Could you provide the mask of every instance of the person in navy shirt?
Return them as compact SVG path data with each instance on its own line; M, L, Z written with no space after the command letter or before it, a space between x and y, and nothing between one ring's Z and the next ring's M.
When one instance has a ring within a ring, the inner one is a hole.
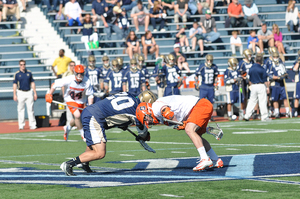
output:
M123 91L122 86L122 79L123 75L126 70L125 70L121 67L116 59L112 60L112 70L108 72L105 80L104 81L104 86L106 93L109 89L109 83L111 87L110 95L111 94L115 94Z
M25 124L25 102L27 107L27 112L29 123L30 130L31 129L36 129L36 122L34 114L34 103L37 99L36 87L35 84L31 71L27 70L26 67L26 63L23 59L19 61L20 70L15 73L13 83L13 97L14 101L18 102L18 121L19 129L23 131Z
M200 64L200 66L196 69L195 76L195 89L199 91L199 99L206 98L213 104L214 102L214 88L215 88L214 84L216 83L217 77L219 73L218 68L214 63L213 65L213 55L206 55L205 62L205 63ZM200 81L200 86L198 83L199 79Z
M108 5L106 1L104 0L94 0L92 3L92 10L91 10L93 15L92 17L94 24L95 25L96 25L95 22L98 21L101 23L98 25L103 25L103 21L105 20L103 14L107 12L108 12Z
M104 31L106 34L106 39L108 43L106 44L110 47L113 47L113 42L109 42L108 40L111 40L112 29L116 34L117 38L117 40L122 40L122 31L118 26L118 18L120 17L120 13L122 12L121 8L117 6L114 6L113 9L109 10L105 13L103 14L104 20L103 19L104 27L105 25ZM117 42L117 46L120 47L122 44L122 42Z
M145 64L145 60L143 55L141 54L139 54L139 56L138 54L136 58L137 62L137 67L139 71L141 71L145 78L145 81L146 87L149 91L150 89L150 74Z
M166 64L166 57L164 55L160 55L155 64L156 64L154 70L152 72L152 77L154 77L157 85L157 89L158 97L159 98L164 96L164 94L166 83L166 78L165 73L163 69L165 68Z
M153 27L153 32L155 32L157 31L156 26L156 24L159 24L159 29L161 32L165 32L166 30L164 29L165 25L165 19L166 15L163 11L162 7L159 2L160 1L155 1L154 3L154 7L150 9L149 14L150 12L150 20Z
M267 71L263 68L263 58L262 54L257 54L256 59L256 63L253 64L248 73L251 86L251 91L249 101L247 105L246 112L244 119L248 121L252 114L257 103L259 103L259 105L261 116L261 121L267 121L272 120L268 117L267 100L267 93L269 84L267 79L268 77Z

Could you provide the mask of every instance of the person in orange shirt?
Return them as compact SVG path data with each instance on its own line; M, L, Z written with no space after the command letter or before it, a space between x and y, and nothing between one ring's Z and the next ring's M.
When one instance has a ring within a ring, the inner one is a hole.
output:
M247 19L244 18L245 15L244 14L242 9L242 5L240 4L238 0L232 0L232 3L228 6L228 10L227 11L230 18L230 23L232 27L245 27L247 24Z

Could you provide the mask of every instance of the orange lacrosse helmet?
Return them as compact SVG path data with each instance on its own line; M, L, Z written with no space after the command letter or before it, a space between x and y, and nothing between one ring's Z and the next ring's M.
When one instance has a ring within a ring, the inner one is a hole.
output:
M139 104L136 110L136 116L138 120L139 121L143 124L148 128L151 128L153 124L158 124L159 122L157 118L154 115L152 108L152 104L150 103L143 102Z
M76 81L81 82L83 79L85 70L83 65L76 65L74 69L75 73L75 77Z

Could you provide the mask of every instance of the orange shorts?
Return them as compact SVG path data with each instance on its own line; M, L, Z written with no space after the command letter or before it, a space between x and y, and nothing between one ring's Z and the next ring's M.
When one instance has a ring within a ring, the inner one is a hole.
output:
M81 114L83 107L84 109L84 104L79 104L75 102L66 102L67 105L70 105L68 107L72 114L74 114L74 112L78 109L75 107L82 108L77 110L81 111L80 112Z
M204 98L198 101L198 102L193 108L187 120L187 122L191 122L199 126L200 127L197 131L197 134L201 135L205 133L206 132L206 128L208 123L211 118L213 111L213 107L212 103L208 100Z

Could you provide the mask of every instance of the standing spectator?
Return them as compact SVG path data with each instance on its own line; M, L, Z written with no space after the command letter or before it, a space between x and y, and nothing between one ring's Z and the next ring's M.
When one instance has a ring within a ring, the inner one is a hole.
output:
M202 57L204 52L203 38L204 40L203 33L206 33L206 30L201 28L200 26L199 28L198 22L195 21L193 24L193 27L190 29L189 34L189 38L190 38L192 43L192 47L191 51L195 51L196 47L197 42L198 44L200 49L200 53Z
M176 43L178 44L174 44L174 51L169 54L175 55L174 56L176 60L175 63L178 67L181 70L185 69L188 73L190 72L189 65L187 61L187 58L185 54L181 52L180 51L180 44Z
M283 37L282 38L282 34L279 30L279 28L277 24L273 24L272 28L272 32L274 36L275 46L277 47L279 54L280 52L280 57L283 62L285 62L285 60L284 55L286 54L285 51L282 41Z
M253 53L257 53L258 49L257 45L258 46L259 46L258 37L257 38L255 30L250 30L250 36L248 37L247 44L247 48L252 50ZM261 54L263 51L260 50Z
M245 15L246 16L248 21L253 21L253 27L261 26L262 24L262 23L259 17L258 16L258 11L257 7L255 3L253 3L253 0L245 0L244 3L245 5L243 7L243 11Z
M97 30L94 30L93 32L93 23L91 20L91 16L90 14L86 14L82 22L83 26L82 30L82 34L81 41L84 42L85 47L89 55L93 54L93 51L90 51L90 49L97 49L99 48L99 44Z
M261 28L262 29L258 31L257 36L258 34L259 43L259 47L261 51L261 53L263 52L264 48L266 48L273 47L274 45L274 37L273 33L269 30L267 30L267 25L264 23Z
M230 43L232 52L232 56L236 56L236 49L239 49L240 55L244 54L243 53L243 47L242 42L239 36L238 37L238 32L236 31L232 31L232 35L230 39Z
M118 19L119 28L121 29L122 33L122 38L126 38L128 36L129 32L129 24L130 26L129 22L126 12L124 8L122 8L122 11L120 17Z
M177 25L177 28L175 29L179 30L179 17L182 18L182 22L185 24L187 21L187 20L190 16L190 14L188 10L188 4L189 0L178 0L177 5L175 5L174 10L174 21Z
M299 21L300 15L297 7L295 7L296 0L290 0L287 7L285 19L288 30L288 31L295 32L294 27L299 25Z
M91 10L93 15L92 17L94 24L95 25L96 25L95 22L98 21L100 22L99 25L102 25L104 20L105 20L103 14L107 12L108 10L108 3L104 0L94 0L92 3L92 10Z
M148 9L144 6L141 0L139 0L137 4L137 6L133 7L132 11L130 16L133 18L133 22L135 26L136 32L139 32L139 25L145 25L145 32L149 31L148 30L149 22L150 20L149 13Z
M150 9L150 20L153 27L153 32L157 32L156 25L156 23L160 24L160 26L159 28L161 32L165 32L166 30L164 29L165 23L165 19L166 15L167 14L163 13L162 7L159 1L155 1L154 3L154 7Z
M214 0L199 0L199 2L197 6L198 8L198 13L201 14L202 14L202 10L205 9L207 10L208 9L212 12L213 12L214 4Z
M66 15L68 20L68 24L69 26L73 26L74 19L76 22L77 20L78 26L82 26L81 19L82 16L81 15L82 11L78 2L75 1L77 0L70 0L65 6L65 15ZM80 29L77 30L80 32Z
M114 6L114 8L105 13L104 14L105 20L103 21L105 26L104 31L106 34L106 40L111 40L111 34L112 29L116 34L117 38L117 40L122 40L122 31L118 26L118 18L120 17L120 13L123 11L118 6ZM108 42L108 46L111 47L113 47L113 43L112 42ZM120 47L122 42L117 42L117 46Z
M214 42L215 41L220 37L220 33L218 32L217 32L215 19L211 17L211 12L210 10L206 10L205 17L202 17L200 20L200 27L207 33L203 33L204 39L205 37L205 42L210 43Z
M34 114L34 103L37 99L36 87L35 84L31 71L27 70L26 67L26 63L23 59L19 61L20 70L15 73L13 83L13 97L14 101L18 102L18 121L19 129L23 131L25 124L25 104L26 102L29 125L30 129L36 129L36 122Z
M7 21L7 15L15 15L15 16L17 20L17 21L21 21L20 16L20 11L17 0L2 0L3 2L3 6L2 10L3 20L4 22Z
M262 54L258 54L256 57L256 61L249 70L249 75L251 87L251 91L249 101L247 105L246 112L244 119L248 121L252 114L257 103L258 101L260 110L261 116L261 121L267 121L271 120L268 116L267 101L267 97L268 83L267 81L268 75L265 69L262 67L263 63L263 58Z
M176 36L175 43L180 43L180 44L182 48L182 52L190 52L190 50L188 38L187 38L185 33L186 27L181 27L183 28L180 28L179 32L174 36Z
M137 4L136 0L123 0L119 1L122 2L122 8L121 6L122 10L125 9L125 11L129 11L130 10L137 5Z
M175 0L161 0L161 2L163 9L163 11L166 15L167 13L167 11L170 10L174 10L175 2Z
M140 44L138 40L137 36L136 36L134 31L130 31L130 32L126 39L126 43L127 47L126 51L129 56L130 60L131 59L133 58L133 54L136 53L140 54L141 52L140 48Z
M242 7L238 0L232 0L232 2L228 7L227 11L230 18L230 23L232 27L245 27L247 23L247 21L244 17L244 13L243 12Z
M61 49L59 52L59 57L55 59L55 60L52 65L52 69L54 73L57 78L61 78L63 74L64 73L66 72L68 68L68 64L72 61L71 58L65 56L64 53L65 53L64 49ZM56 65L57 67L57 73L54 68Z
M152 54L155 53L155 57L157 58L159 54L159 47L156 43L154 37L152 35L151 31L147 30L149 31L146 31L145 35L141 37L141 42L143 46L143 53L145 57L145 60L147 60L148 53Z

